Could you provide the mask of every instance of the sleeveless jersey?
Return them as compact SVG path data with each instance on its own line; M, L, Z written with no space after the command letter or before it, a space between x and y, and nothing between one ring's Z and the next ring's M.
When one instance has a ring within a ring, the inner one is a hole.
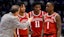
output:
M43 26L43 19L42 18L45 13L44 11L39 11L41 12L37 15L34 14L34 11L30 11L32 12L29 12L29 17L32 17L33 15L33 19L31 23L31 29L33 33L33 37L35 35L41 35Z
M28 35L28 28L23 28L25 29L17 29L17 35ZM27 13L24 13L24 16L19 16L21 15L18 16L21 23L25 23L28 19L27 17Z
M43 25L44 29L44 33L50 34L58 32L57 31L56 19L55 19L57 15L57 13L53 13L52 15L48 15L48 13L44 15L44 27Z

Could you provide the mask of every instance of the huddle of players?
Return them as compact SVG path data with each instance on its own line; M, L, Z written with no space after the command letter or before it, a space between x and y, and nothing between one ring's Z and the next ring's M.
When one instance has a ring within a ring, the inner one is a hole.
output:
M28 13L25 12L26 8L24 3L20 3L20 7L19 14L18 16L21 23L24 23L28 20L26 16L28 15L30 17L28 18L33 17L33 19L31 23L30 22L30 27L22 29L18 29L17 27L15 36L18 37L28 37L29 33L31 34L31 37L60 37L61 31L61 19L59 14L55 12L54 11L54 4L51 2L47 2L46 7L46 12L42 11L41 8L41 3L37 2L33 4L33 10Z

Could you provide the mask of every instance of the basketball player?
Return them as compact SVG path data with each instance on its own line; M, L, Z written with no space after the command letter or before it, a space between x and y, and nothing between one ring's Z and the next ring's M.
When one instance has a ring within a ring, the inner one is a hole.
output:
M32 19L33 18L28 18L29 20L24 23L20 23L18 17L17 18L19 7L18 5L13 5L11 8L11 12L9 13L4 15L1 20L0 25L0 37L14 37L13 33L14 35L13 31L14 29L19 28L24 28L28 27Z
M43 22L42 17L45 13L45 12L41 10L41 3L37 2L33 4L33 6L34 10L29 12L29 17L32 17L33 15L33 19L31 23L31 27L30 27L32 32L31 37L41 37L43 25Z
M60 37L61 31L61 19L59 14L55 12L54 11L54 4L51 2L47 2L46 6L46 10L47 12L44 16L44 27L43 25L44 29L44 37Z
M20 6L19 15L18 16L21 23L25 23L28 19L27 17L27 13L25 12L26 8L24 3L23 2L19 4ZM16 37L28 37L28 28L26 27L27 28L19 29L17 27L17 34L18 36Z

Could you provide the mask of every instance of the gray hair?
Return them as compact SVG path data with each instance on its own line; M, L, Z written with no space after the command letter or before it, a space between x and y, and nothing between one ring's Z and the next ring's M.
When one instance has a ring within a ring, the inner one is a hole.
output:
M13 13L17 12L19 8L19 5L14 5L12 6L10 11Z

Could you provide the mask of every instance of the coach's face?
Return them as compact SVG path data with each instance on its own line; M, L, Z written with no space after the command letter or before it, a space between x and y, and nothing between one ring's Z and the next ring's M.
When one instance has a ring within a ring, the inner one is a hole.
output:
M49 12L53 10L53 5L52 4L48 2L46 5L46 11Z
M20 10L21 12L25 12L26 8L24 4L22 6L21 4Z
M35 5L34 8L35 11L39 11L41 9L41 5Z

